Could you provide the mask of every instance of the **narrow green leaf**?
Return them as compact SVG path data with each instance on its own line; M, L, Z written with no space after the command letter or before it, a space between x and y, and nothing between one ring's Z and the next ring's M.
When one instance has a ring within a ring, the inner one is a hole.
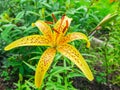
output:
M109 14L105 16L97 26L99 26L103 25L112 20L115 18L117 18L115 17L119 14L114 13L116 14Z
M6 25L6 29L2 31L1 36L3 40L8 41L9 39L10 34L9 36L9 34L11 30L15 25L11 24L7 24L9 25Z
M16 17L16 19L21 19L24 15L24 13L26 12L22 11L18 13Z
M34 88L36 88L34 84L26 80L24 81L30 86Z
M55 67L54 67L50 73L52 74L50 75L52 75L63 72L66 70L71 70L70 67L67 67L57 66Z
M24 61L22 62L25 64L30 68L35 71L36 70L34 66L31 65Z
M33 60L37 60L35 59L39 60L40 58L40 56L36 56L30 59L29 60L29 61Z

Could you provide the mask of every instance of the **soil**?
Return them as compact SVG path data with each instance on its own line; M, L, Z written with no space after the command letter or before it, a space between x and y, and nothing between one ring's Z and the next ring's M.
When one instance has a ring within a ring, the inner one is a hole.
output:
M109 85L109 86L104 84L100 84L94 81L90 82L87 81L89 80L82 78L77 77L73 79L73 86L78 90L120 90L120 87L113 85ZM3 80L5 79L1 78L0 79L0 90L6 90L7 88L11 90L15 90L16 87L14 86L12 81L9 81L7 82Z
M84 78L76 77L74 78L73 79L73 86L78 90L120 90L120 87L113 85L109 84L111 85L102 84L98 83L95 81L90 82L86 79ZM13 83L18 81L14 78L10 78L12 79L8 81L5 81L3 77L0 77L0 90L15 90L16 87ZM4 70L0 67L0 73L1 71L2 70ZM0 66L3 66L2 65L2 64L0 61ZM100 71L100 68L99 69Z
M16 82L13 80L5 81L4 78L0 78L0 90L15 90L16 86L12 83Z
M0 90L5 90L4 81L1 77L0 80Z
M108 85L110 86L103 84L97 83L96 81L88 82L89 81L83 78L82 78L77 77L73 79L73 84L76 89L77 87L77 90L120 90L120 87L113 85Z

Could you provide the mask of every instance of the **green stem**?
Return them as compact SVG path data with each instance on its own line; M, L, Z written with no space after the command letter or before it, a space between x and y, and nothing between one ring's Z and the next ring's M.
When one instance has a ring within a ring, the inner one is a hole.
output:
M108 78L109 75L109 71L108 73L109 68L107 56L108 49L107 45L109 40L109 34L105 45L104 53L105 63L105 67L106 79L106 84L109 85L109 76Z
M64 77L65 89L66 90L68 90L67 87L68 86L67 81L67 76L66 78L67 74L67 71L65 69ZM66 69L66 60L64 58L64 66Z
M109 41L109 33L108 36L105 46L105 52L104 57L105 55L105 60L106 72L105 70L106 74L106 84L109 85L109 74L108 69L109 71L109 66L107 56L107 52L108 50L107 45ZM120 9L119 7L120 3L120 1L119 1L117 9L117 13L120 14L118 13ZM113 21L115 25L116 22L116 19ZM112 30L113 30L112 26L111 29Z

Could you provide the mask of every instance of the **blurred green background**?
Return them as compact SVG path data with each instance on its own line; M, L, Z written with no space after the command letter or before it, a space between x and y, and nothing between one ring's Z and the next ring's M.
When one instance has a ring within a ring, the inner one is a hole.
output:
M82 32L88 36L91 43L91 48L87 49L84 41L77 41L70 43L73 45L80 51L86 60L90 67L95 77L94 81L90 82L86 79L82 72L71 62L66 58L61 56L58 52L53 63L51 67L45 76L45 78L41 88L38 90L120 90L120 37L119 39L120 33L120 0L0 0L0 90L37 90L34 84L34 75L36 66L39 59L43 52L45 51L46 47L21 47L8 51L4 51L4 47L13 41L18 39L24 36L35 34L39 34L41 33L38 29L31 26L31 24L37 20L53 21L51 15L54 14L57 19L61 18L64 14L68 16L73 19L70 27L69 28L68 32Z

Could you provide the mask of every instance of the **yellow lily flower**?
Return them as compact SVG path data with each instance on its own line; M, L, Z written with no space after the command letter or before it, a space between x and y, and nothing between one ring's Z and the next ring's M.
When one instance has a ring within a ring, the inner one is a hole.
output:
M59 52L63 55L69 59L78 66L79 70L80 68L81 70L88 79L88 80L92 81L94 78L90 69L88 65L82 56L77 49L73 46L67 43L76 40L82 39L87 41L87 47L91 46L90 45L90 43L87 37L83 33L75 32L71 33L66 35L67 30L70 25L72 19L64 15L62 18L57 21L52 30L49 25L43 21L39 20L34 23L35 27L36 25L42 33L42 35L33 35L24 37L13 42L7 46L6 45L5 50L9 50L15 48L15 47L26 46L49 46L47 50L44 52L39 61L36 69L35 76L35 84L38 89L41 85L46 72L50 66L53 61L54 58L57 50Z

